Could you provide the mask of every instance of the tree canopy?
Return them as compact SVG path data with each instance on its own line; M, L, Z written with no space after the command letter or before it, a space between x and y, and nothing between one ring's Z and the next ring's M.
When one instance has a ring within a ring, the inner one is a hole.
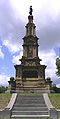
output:
M0 93L5 93L6 90L7 92L7 88L9 87L0 86Z
M60 75L60 57L58 57L57 59L56 57L56 61L57 71L56 73L59 77Z

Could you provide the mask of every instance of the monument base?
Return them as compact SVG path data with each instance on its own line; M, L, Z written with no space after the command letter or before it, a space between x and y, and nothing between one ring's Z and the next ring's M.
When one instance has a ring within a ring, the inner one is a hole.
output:
M39 78L27 78L22 80L22 79L17 78L16 81L16 92L21 92L34 93L50 93L50 87L47 83L46 85L46 81L42 78L38 79Z
M44 87L39 87L35 86L31 87L33 86L22 86L19 88L20 87L16 88L16 90L12 90L11 92L18 93L50 93L49 85L48 85Z

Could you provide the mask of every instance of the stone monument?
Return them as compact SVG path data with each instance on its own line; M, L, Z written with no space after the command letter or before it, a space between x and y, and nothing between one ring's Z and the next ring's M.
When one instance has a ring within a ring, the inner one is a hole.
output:
M16 75L15 80L16 86L15 84L16 88L15 90L19 92L23 91L24 93L24 91L31 92L49 92L49 86L50 85L46 84L45 75L45 71L46 67L45 65L41 65L40 61L43 61L39 58L38 53L38 45L39 47L38 40L39 39L36 35L36 27L34 23L33 22L33 14L32 16L33 9L32 11L32 6L30 6L30 9L28 18L28 22L25 27L26 27L26 33L24 37L23 38L23 46L22 44L23 48L23 55L21 59L20 58L21 64L19 65L15 65Z

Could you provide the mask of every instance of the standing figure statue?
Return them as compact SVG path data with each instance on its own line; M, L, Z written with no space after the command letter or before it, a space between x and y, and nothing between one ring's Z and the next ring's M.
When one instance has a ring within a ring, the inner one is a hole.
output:
M32 6L30 6L30 11L29 13L31 16L33 11Z

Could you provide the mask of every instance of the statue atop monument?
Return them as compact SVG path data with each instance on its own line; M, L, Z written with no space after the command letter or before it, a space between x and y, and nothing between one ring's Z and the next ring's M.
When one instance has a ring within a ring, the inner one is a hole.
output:
M33 10L31 5L30 8L29 14L32 15Z

